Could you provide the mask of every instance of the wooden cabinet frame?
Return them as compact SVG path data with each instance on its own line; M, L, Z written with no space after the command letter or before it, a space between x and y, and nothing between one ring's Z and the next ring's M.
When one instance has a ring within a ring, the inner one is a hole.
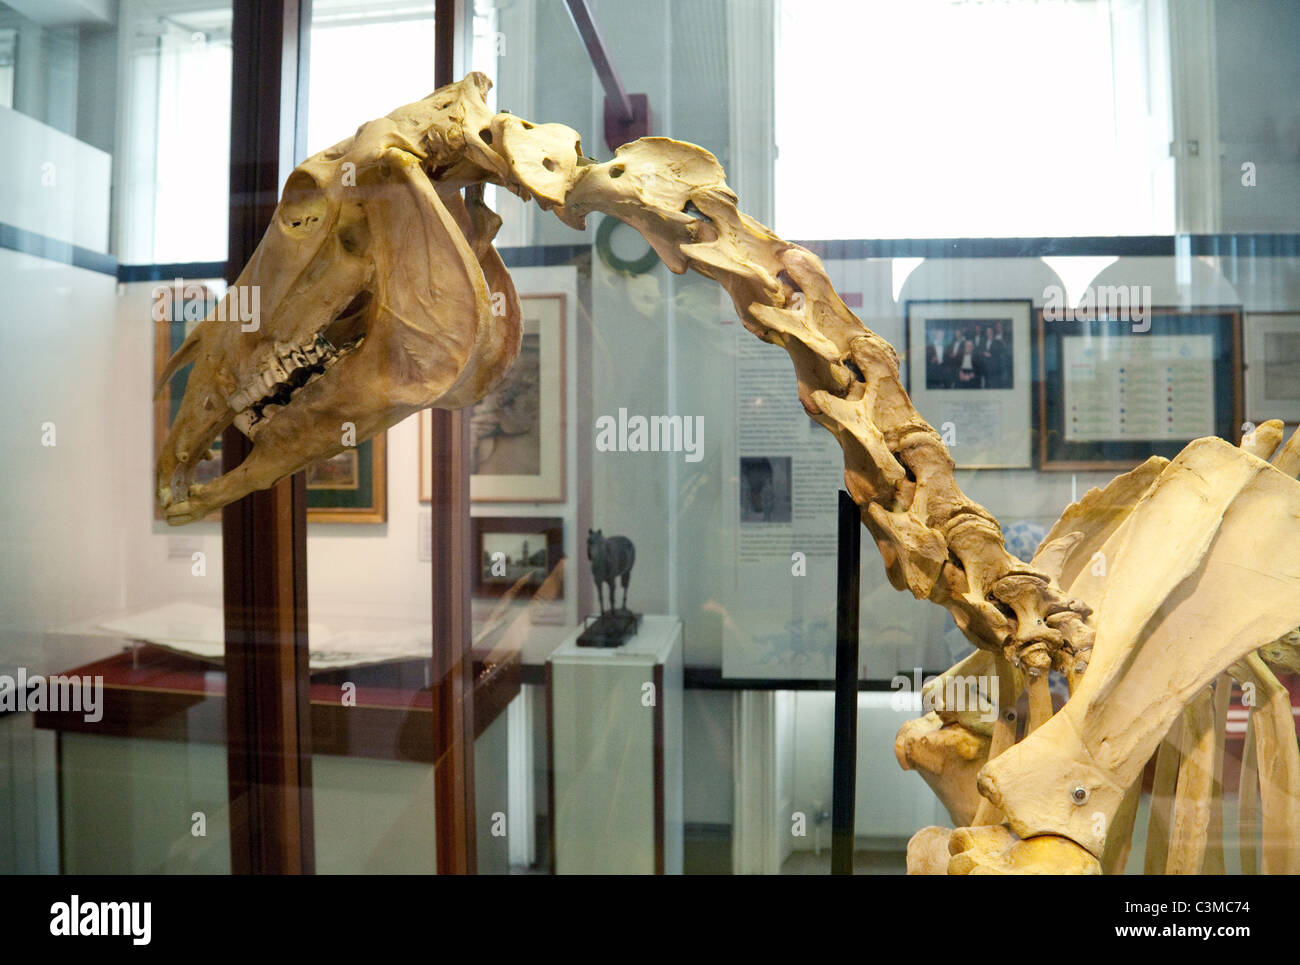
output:
M311 729L308 672L305 475L301 473L224 508L222 518L227 691L226 714L232 869L235 873L308 874L315 871L311 785ZM474 717L472 659L470 653L468 423L459 412L434 412L433 444L425 454L433 486L433 531L440 535L433 559L431 588L433 736L437 865L439 873L475 872L473 760ZM280 186L304 155L311 0L234 0L229 233L227 277L232 282L258 245L277 204ZM435 68L438 87L454 81L464 51L465 0L437 0ZM248 441L233 427L223 434L224 469L232 468L247 454Z

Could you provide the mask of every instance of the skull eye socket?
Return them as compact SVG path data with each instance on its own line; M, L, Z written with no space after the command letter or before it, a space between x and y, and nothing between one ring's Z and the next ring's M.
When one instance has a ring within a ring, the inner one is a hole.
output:
M279 218L283 227L296 233L305 234L311 232L324 222L328 209L324 192L310 175L301 170L295 170L290 176L286 184L279 207Z
M370 240L370 235L367 221L362 218L340 226L338 233L339 242L344 251L350 254L363 254L369 246Z

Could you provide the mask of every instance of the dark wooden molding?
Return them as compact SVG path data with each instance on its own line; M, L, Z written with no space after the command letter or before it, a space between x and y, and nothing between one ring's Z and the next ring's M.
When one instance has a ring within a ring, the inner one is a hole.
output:
M554 752L555 734L552 663L548 659L543 668L544 678L545 715L547 741L546 739L547 811L546 820L548 836L548 868L551 875L557 874L556 847L556 797L555 790L556 778Z
M470 568L472 561L470 522L469 423L464 412L433 409L430 452L424 453L431 483L431 511L434 540L431 583L433 640L432 669L434 776L438 874L473 874L476 870L476 849L473 764L474 684L471 638ZM437 0L435 7L435 88L454 83L463 48L464 0Z
M65 733L224 745L227 731L226 680L208 664L145 644L135 654L121 653L66 672L86 679L100 677L104 680L102 719L89 723L80 711L35 711L35 727ZM414 689L402 682L408 668L424 673L423 661L405 665L394 664L317 674L309 690L312 753L375 760L435 763L432 690ZM521 689L518 653L502 655L483 652L474 654L474 740L502 715ZM354 702L344 703L344 681L355 683Z
M475 872L474 781L472 735L474 712L470 614L470 567L472 559L469 501L469 423L460 411L432 411L432 444L426 456L430 461L432 531L437 535L433 546L431 574L433 641L432 668L434 771L438 873L443 874L471 874Z
M653 671L654 696L653 721L653 821L654 845L654 875L665 875L666 791L665 752L664 664L656 662Z
M834 679L749 677L724 677L720 667L688 666L684 670L684 688L689 691L831 691L837 686ZM526 663L521 668L521 680L523 685L545 685L545 663ZM861 692L897 692L898 688L891 679L863 679L858 680L857 689ZM923 669L922 677L940 676L944 669ZM911 679L913 670L900 668L899 673Z
M312 798L311 794L311 718L308 673L305 476L301 473L225 508L222 515L227 691L226 708L232 871L236 873L302 874L315 872ZM233 281L254 252L276 208L281 180L293 165L300 96L298 89L310 12L310 0L234 0L232 27L232 87L228 280ZM240 432L229 427L222 438L223 471L234 469L252 447Z

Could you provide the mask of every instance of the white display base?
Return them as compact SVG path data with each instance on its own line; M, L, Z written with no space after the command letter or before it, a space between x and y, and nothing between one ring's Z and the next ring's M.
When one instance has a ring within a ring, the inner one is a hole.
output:
M638 633L621 647L605 649L577 647L578 630L549 657L546 668L551 797L552 854L556 874L681 874L683 859L682 714L683 686L682 624L676 617L644 615Z

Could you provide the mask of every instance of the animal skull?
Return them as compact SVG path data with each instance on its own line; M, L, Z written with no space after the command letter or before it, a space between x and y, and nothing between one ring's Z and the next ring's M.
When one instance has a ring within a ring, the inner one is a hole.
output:
M481 399L499 382L518 355L521 341L520 308L510 278L491 243L500 222L472 190L467 203L460 189L490 181L549 208L559 205L583 158L577 133L561 124L534 125L506 113L490 114L483 99L491 84L481 73L360 127L354 136L304 161L290 174L270 227L222 305L196 327L169 362L157 388L191 362L195 367L156 466L157 497L170 524L187 523L362 441L426 407L461 408ZM254 443L245 461L207 485L193 483L195 469L221 431L232 423ZM250 287L262 312L253 326L217 320L238 317L227 305Z

